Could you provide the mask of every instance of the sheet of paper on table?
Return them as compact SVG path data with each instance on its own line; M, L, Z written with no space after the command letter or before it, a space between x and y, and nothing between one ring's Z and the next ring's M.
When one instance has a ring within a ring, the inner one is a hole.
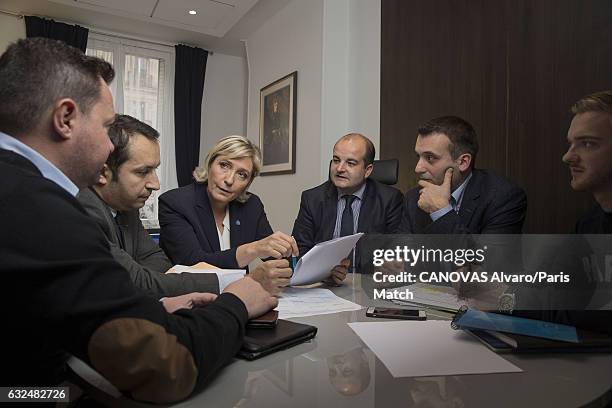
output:
M347 323L351 328L382 362L394 377L411 377L498 373L523 372L520 368L509 362L489 349L467 333L451 329L449 321L430 320L426 321L403 321L363 322Z
M364 234L358 233L322 242L317 244L298 261L292 277L290 281L290 285L305 285L321 281L329 277L331 269L338 264L343 259L347 257L355 246L357 242Z
M318 288L302 288L286 287L279 298L279 303L276 309L279 311L279 317L284 318L301 317L314 315L336 313L346 311L360 310L362 306L337 296L328 289Z

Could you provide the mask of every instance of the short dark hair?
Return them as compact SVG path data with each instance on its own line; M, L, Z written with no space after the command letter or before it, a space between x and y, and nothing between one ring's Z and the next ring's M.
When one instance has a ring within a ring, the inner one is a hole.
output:
M60 98L67 97L75 101L82 112L87 113L91 107L100 97L99 77L103 79L106 83L110 83L115 75L113 68L109 63L101 59L84 55L81 51L60 41L43 38L29 38L20 40L10 45L0 58L0 130L13 136L24 134L37 126L43 114Z
M436 133L440 133L446 135L450 141L449 151L453 159L458 158L460 154L468 153L472 155L471 166L473 168L479 148L475 130L471 124L462 118L455 116L444 116L429 120L418 128L418 134L423 137Z
M159 132L147 124L131 116L127 115L117 114L113 122L109 127L108 131L109 137L114 147L113 151L109 156L106 163L112 173L112 180L118 180L118 170L121 165L130 158L128 148L130 138L137 134L141 134L149 140L158 142Z
M375 152L375 147L373 143L369 138L362 134L358 133L350 133L341 137L336 143L336 144L342 140L349 139L353 139L351 138L357 137L364 141L366 147L366 151L364 157L364 167L366 167L374 162L375 156L376 150Z

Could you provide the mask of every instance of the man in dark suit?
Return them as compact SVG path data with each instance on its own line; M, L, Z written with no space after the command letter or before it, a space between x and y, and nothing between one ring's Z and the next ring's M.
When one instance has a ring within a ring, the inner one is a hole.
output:
M297 242L301 257L308 252L315 244L342 236L359 232L370 233L391 234L399 231L402 214L402 195L398 190L369 179L373 166L375 148L372 142L362 134L350 133L340 138L334 146L332 161L330 165L330 179L323 184L302 193L299 213L294 224L293 235ZM340 264L333 268L332 278L337 283L341 282L346 276L351 259L343 259ZM357 254L355 264L359 265L359 258Z
M148 125L128 115L117 115L115 121L109 128L109 133L114 149L101 171L98 182L91 187L80 191L77 198L102 229L109 243L112 255L128 272L135 285L159 297L173 297L194 292L206 292L219 293L219 282L216 274L165 274L173 265L160 247L153 241L145 230L139 216L139 209L143 207L149 196L160 188L156 170L160 163L159 133ZM172 310L170 304L180 299L164 298L164 304Z
M166 404L184 399L212 378L217 371L231 360L242 345L247 318L264 314L278 302L249 276L229 285L222 294L208 298L207 306L168 314L160 302L136 289L124 269L111 255L108 242L97 225L75 198L79 189L95 183L112 147L107 131L115 117L109 84L115 74L111 65L100 59L88 56L62 42L41 38L29 38L10 45L0 59L0 210L2 260L0 272L5 290L0 302L5 340L0 356L3 363L0 382L3 386L55 386L65 379L65 362L69 352L88 363L127 396L139 400Z
M487 170L474 169L474 164L479 149L474 128L466 121L456 116L446 116L433 119L419 127L415 147L418 160L415 171L419 177L419 186L406 192L404 217L402 233L434 234L481 233L495 234L520 233L524 222L527 203L525 192L507 180Z

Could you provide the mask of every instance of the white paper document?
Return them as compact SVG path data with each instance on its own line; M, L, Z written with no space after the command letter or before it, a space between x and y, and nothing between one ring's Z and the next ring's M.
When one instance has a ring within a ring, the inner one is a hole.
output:
M343 259L347 257L355 246L357 241L365 234L361 233L351 235L342 237L323 242L317 244L298 261L292 277L290 281L290 285L305 285L321 281L329 277L331 269L338 264Z
M461 330L453 330L448 321L433 321L363 322L347 323L351 328L382 362L394 377L412 377L519 372L522 370L490 350L476 339Z
M362 306L337 296L328 289L316 288L296 288L288 287L283 289L277 308L280 318L285 318L300 317L323 314L328 314L346 311L360 310Z

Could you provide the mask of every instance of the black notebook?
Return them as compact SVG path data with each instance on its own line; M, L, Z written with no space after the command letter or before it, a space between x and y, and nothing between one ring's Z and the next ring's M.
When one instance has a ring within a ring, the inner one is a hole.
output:
M279 319L277 325L273 329L247 328L243 344L241 349L237 356L248 360L253 360L277 351L285 349L309 340L315 337L317 332L317 327L285 320Z
M612 352L612 335L608 334L578 330L579 341L577 343L551 340L535 337L475 329L467 329L467 331L476 337L488 347L497 352L525 353L564 352L588 353L607 352Z

